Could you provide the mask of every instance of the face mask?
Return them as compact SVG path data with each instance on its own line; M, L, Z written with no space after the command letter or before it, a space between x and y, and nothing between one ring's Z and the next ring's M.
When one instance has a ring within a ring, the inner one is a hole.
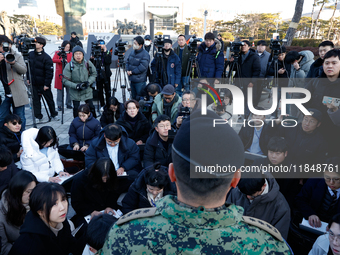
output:
M133 44L133 48L134 50L138 50L139 49L139 45Z
M151 41L145 41L144 45L145 44L147 46L149 46L151 43Z
M162 49L166 52L168 52L172 49L164 49L164 48Z

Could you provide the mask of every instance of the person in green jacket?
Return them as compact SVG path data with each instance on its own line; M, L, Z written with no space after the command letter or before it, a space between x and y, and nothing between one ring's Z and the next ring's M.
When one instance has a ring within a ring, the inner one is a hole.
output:
M72 50L73 56L72 60L65 67L63 71L63 81L64 85L70 87L69 93L74 106L73 111L74 118L78 116L78 108L80 104L80 101L84 101L87 105L88 104L93 115L96 119L96 113L95 108L93 104L93 93L91 85L95 82L97 75L96 69L92 62L84 60L85 51L79 46L77 46Z

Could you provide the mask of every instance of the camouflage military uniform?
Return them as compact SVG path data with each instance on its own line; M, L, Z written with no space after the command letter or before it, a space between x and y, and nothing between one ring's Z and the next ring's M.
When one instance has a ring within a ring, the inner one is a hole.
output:
M203 207L197 208L193 208L184 204L179 202L176 197L168 195L158 202L156 208L148 208L136 210L125 215L114 225L110 231L106 241L100 254L194 254L238 254L243 255L247 254L252 255L261 254L289 255L291 252L284 241L280 241L260 228L248 224L243 221L243 208L233 205L208 210ZM277 231L276 229L268 224L272 230ZM278 232L277 238L282 238ZM150 218L146 215L153 215Z

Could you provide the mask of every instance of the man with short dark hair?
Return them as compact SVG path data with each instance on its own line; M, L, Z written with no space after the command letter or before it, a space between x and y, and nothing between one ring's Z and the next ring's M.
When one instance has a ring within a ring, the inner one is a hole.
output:
M325 54L329 51L335 48L333 42L329 41L324 41L320 43L318 47L319 49L319 54L320 58L316 59L310 67L310 69L306 77L307 78L314 78L318 77L322 74L323 68L323 62Z
M138 95L140 95L142 89L145 87L147 78L147 71L149 67L150 57L148 52L143 48L144 40L141 36L134 37L133 49L126 62L126 67L127 73L129 77L131 88L131 93L132 99L138 100Z
M159 163L163 166L167 167L172 161L171 155L172 149L173 138L169 138L169 131L173 128L171 127L170 118L166 115L161 115L156 118L154 125L154 130L152 130L150 135L146 142L144 151L144 155L143 159L144 163L144 168L152 165L155 163Z
M168 195L156 203L156 207L136 210L120 218L110 231L102 250L102 254L119 254L124 246L124 252L130 254L157 254L161 253L174 254L179 252L183 254L235 254L233 253L258 255L267 254L283 254L288 255L292 253L277 230L270 224L254 218L250 219L243 215L242 208L226 203L226 196L231 187L236 187L242 174L237 170L243 165L244 159L243 145L237 135L229 125L219 125L214 128L212 124L214 119L219 119L218 115L208 110L207 116L202 116L198 110L190 116L190 121L185 121L176 136L172 148L173 163L169 165L169 179L177 185L177 196ZM235 171L218 172L206 171L194 171L209 166L216 166L216 164L222 166L233 166Z
M0 145L0 195L7 188L9 183L11 179L18 171L17 167L14 163L12 158L12 154L9 150L8 148L3 145Z
M76 33L77 32L72 32L71 35L70 41L71 45L71 49L72 49L76 46L81 46L79 47L83 48L82 42L80 40Z
M154 102L152 106L152 119L154 122L156 118L161 115L164 114L170 117L172 124L175 120L178 112L178 105L182 102L182 98L177 95L175 91L175 87L169 84L165 86L164 87L162 91L162 92L155 97Z
M128 175L128 180L132 182L137 176L141 169L140 162L139 148L133 140L129 138L127 133L124 128L116 124L109 124L101 131L99 137L93 140L85 155L85 167L88 169L94 164L97 159L103 157L107 157L111 159L115 167L118 176Z
M222 36L219 32L217 35L217 39L220 41L221 45L221 51L224 52L224 44Z
M224 55L221 49L221 44L219 40L215 38L214 34L210 32L205 34L204 39L205 40L198 48L197 61L199 65L199 69L201 77L208 78L221 78L222 76L224 65Z
M185 91L189 90L189 77L186 72L192 68L190 66L188 70L188 66L190 54L190 51L187 46L185 37L182 33L178 36L177 43L178 41L178 46L174 51L179 57L179 58L181 62L181 69L182 71L181 76L181 80L180 84L176 88L176 92L180 97L182 94L182 88Z

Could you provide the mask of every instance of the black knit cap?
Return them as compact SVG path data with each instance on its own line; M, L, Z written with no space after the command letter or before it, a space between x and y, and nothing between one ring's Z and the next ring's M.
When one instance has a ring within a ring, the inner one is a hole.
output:
M308 108L310 109L307 109L309 113L310 113L312 117L316 119L317 121L322 122L323 117L323 113L322 115L321 111L318 110L313 108Z
M223 119L212 111L207 110L207 115L201 115L201 110L192 112L189 118L183 122L174 140L172 153L176 154L191 163L191 169L195 166L221 166L221 167L230 165L235 170L239 169L244 163L244 147L242 141L234 130L227 124L216 124L214 128L214 119L219 121L219 123L223 123ZM231 171L226 171L228 172L211 173L209 177L213 178L220 177L230 177L235 173ZM191 176L193 172L191 171Z
M144 44L144 40L143 37L139 36L138 36L133 39L137 41L136 42L140 45L143 45Z

